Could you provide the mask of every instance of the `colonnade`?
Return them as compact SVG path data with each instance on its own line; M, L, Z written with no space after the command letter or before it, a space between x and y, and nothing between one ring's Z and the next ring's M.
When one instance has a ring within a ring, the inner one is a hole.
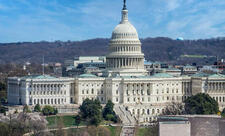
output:
M144 66L144 62L143 58L107 58L107 67L112 68L130 68L135 69L139 68L137 69L141 69L145 68L142 66Z
M122 52L130 52L128 53L132 52L136 52L140 53L141 51L141 47L139 46L115 46L117 47L112 46L111 48L110 46L110 51L113 52L121 53Z
M207 89L208 87L207 91L210 92L218 93L225 92L225 82L209 82L207 85Z

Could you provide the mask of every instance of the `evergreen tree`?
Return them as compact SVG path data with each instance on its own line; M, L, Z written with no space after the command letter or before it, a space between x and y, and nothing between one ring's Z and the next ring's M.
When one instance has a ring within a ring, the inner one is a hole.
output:
M185 100L185 110L187 114L217 114L219 111L219 109L217 101L216 101L207 94L203 93L199 93L199 94L192 96Z
M114 105L111 100L108 100L107 104L106 105L103 110L103 117L105 120L109 120L115 122L115 124L118 120L118 119L113 109L114 107Z
M41 108L39 104L36 104L34 108L34 111L37 112L41 112Z
M103 110L103 117L106 118L107 114L111 114L114 115L115 114L113 109L114 107L114 105L111 100L108 100L107 104L106 105Z
M102 107L99 100L95 100L85 99L82 104L79 108L80 110L80 114L82 118L83 119L90 125L94 125L98 126L100 123L102 119Z
M224 119L225 118L225 107L221 113L221 115Z
M78 116L75 116L75 124L77 127L78 129L78 125L79 126L81 122L81 118L80 115L76 115Z

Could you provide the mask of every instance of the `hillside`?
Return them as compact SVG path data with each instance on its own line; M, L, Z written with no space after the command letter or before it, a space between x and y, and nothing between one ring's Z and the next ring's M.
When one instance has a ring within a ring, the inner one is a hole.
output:
M28 42L0 44L0 64L7 63L23 63L27 61L41 63L43 54L45 57L45 62L62 62L67 59L71 59L76 56L84 55L88 56L99 55L105 55L107 52L109 39L90 39L92 40L79 41L71 42L73 41L63 42L59 41L53 42L44 42L46 41L38 42ZM157 37L159 38L147 38L141 40L142 44L142 49L145 54L145 58L148 60L157 61L165 61L173 63L189 63L194 62L203 63L202 59L196 58L191 58L185 59L179 56L191 55L202 56L207 56L210 60L210 56L217 56L220 58L225 58L225 39L217 39L195 40L191 40L181 41L173 40L169 38Z

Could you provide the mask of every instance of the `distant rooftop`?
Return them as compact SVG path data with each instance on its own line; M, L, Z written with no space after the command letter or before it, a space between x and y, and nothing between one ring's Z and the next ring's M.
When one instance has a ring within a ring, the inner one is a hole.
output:
M191 76L194 77L202 77L215 78L225 78L225 75L221 74L213 74L201 73L197 73Z
M83 74L78 77L82 78L96 78L98 76L91 74Z
M57 78L49 75L30 75L22 77L22 79L53 79Z

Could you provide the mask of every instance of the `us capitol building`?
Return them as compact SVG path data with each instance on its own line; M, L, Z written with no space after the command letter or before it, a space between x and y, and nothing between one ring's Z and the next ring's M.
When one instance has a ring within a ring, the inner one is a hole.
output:
M174 102L183 102L188 97L200 93L207 93L216 100L218 101L220 109L225 108L225 75L219 74L215 74L211 75L207 74L199 73L192 76L175 76L165 73L160 73L149 76L144 67L144 55L141 48L141 43L139 39L138 34L134 26L128 21L128 11L124 3L121 22L114 29L109 45L109 52L106 58L106 68L103 72L103 76L98 76L91 74L83 74L78 77L74 78L61 77L59 78L46 75L19 77L14 77L8 78L8 103L14 105L35 105L39 103L41 105L51 105L55 106L62 105L80 105L86 98L93 99L99 99L102 104L106 104L109 99L115 104L115 111L124 123L132 124L138 120L141 122L147 122L155 119L157 115L163 112L166 106Z

